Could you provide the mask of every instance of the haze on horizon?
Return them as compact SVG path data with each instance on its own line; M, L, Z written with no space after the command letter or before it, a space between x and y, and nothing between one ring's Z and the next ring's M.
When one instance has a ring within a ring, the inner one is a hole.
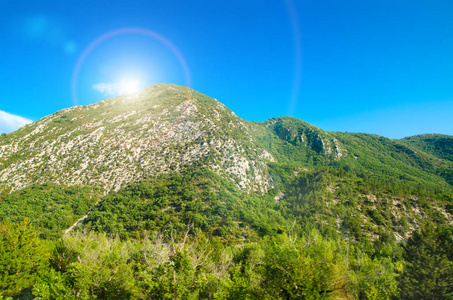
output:
M48 1L5 0L0 5L0 32L2 40L0 79L2 83L2 100L0 104L0 132L9 132L32 120L36 120L69 106L94 103L119 93L129 92L161 82L185 85L219 100L243 119L261 121L278 116L291 115L328 131L366 132L396 138L425 133L453 134L452 112L453 108L453 23L451 19L453 5L451 1L390 1L297 1L293 0L249 1L229 1L221 4L210 1L184 2L139 1Z

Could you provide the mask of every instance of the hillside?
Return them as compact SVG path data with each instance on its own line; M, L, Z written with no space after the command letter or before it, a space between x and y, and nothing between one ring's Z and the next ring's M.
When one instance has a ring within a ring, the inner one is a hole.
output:
M46 117L0 138L0 176L4 193L39 190L40 185L48 183L51 190L80 186L94 195L91 204L100 201L101 208L106 200L100 200L99 189L103 195L122 190L135 183L145 182L166 174L176 174L197 168L206 168L226 181L215 190L232 185L240 193L261 195L281 193L287 197L291 189L301 189L297 186L289 187L299 181L298 176L315 176L323 185L312 190L320 194L320 200L328 207L343 201L337 194L347 180L349 191L356 190L355 199L375 199L378 203L388 198L394 199L389 208L405 201L412 201L417 214L411 216L407 209L384 214L383 219L405 219L403 229L393 220L392 232L396 232L400 239L410 233L425 218L419 203L420 197L440 198L433 203L441 214L447 214L447 220L451 220L443 195L452 194L453 163L448 158L450 136L418 136L397 141L370 134L327 132L296 118L278 117L259 123L242 120L218 101L188 88L165 84L158 84L134 94L111 98L92 105L69 108ZM45 205L40 201L29 203L25 207L37 206L28 213L10 200L0 202L3 216L37 218L36 210L45 211L40 208L60 200L56 197ZM361 215L363 220L371 218L359 205L352 208L350 215ZM68 219L76 219L90 210L86 207ZM345 222L346 214L338 217L337 224ZM57 230L49 225L44 225L47 230ZM163 207L168 215L174 208L170 209ZM346 229L336 224L337 231ZM372 236L369 227L366 232Z
M65 109L28 125L13 133L0 138L0 181L16 190L34 183L52 182L67 185L86 185L103 187L105 191L116 190L145 176L164 173L170 170L179 170L180 166L196 161L202 161L212 169L229 177L243 190L249 189L266 191L269 186L266 163L273 160L271 155L257 145L246 124L224 105L213 99L187 88L162 84L153 86L131 96L121 96L105 100L96 104Z
M137 93L108 99L92 105L69 108L46 117L0 138L0 230L5 233L0 248L0 295L30 298L30 294L47 299L66 297L77 299L376 299L411 298L416 287L411 280L411 262L420 257L412 252L432 244L431 254L438 260L419 268L425 272L442 263L447 266L426 278L440 276L442 282L450 282L453 258L446 246L453 237L453 163L450 158L452 136L426 135L397 140L371 134L328 132L293 117L276 117L263 122L244 121L218 101L188 88L159 83ZM438 286L428 283L425 290L434 291ZM43 257L29 264L29 257ZM449 288L439 287L440 295Z
M408 145L425 152L433 155L442 159L453 161L453 137L451 136L436 134L425 134L421 135L418 135L405 138L400 140Z
M272 186L272 179L268 173L268 162L287 163L311 168L323 165L335 165L346 169L351 168L367 177L386 174L385 180L394 180L427 184L435 181L437 186L449 187L445 184L453 165L449 159L451 138L438 136L423 139L423 143L414 143L415 137L398 141L372 135L345 133L329 133L298 119L286 117L273 118L263 123L249 122L241 119L217 100L187 88L170 85L158 84L136 94L116 97L91 105L68 108L30 124L13 133L0 137L0 183L17 190L35 183L51 182L66 185L85 185L101 187L106 192L119 189L142 178L180 169L182 165L189 165L195 161L200 161L218 174L230 178L241 190L267 192Z

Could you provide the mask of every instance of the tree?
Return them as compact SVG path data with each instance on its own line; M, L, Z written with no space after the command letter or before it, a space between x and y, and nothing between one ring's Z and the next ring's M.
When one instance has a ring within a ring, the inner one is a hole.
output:
M23 289L30 288L37 279L39 275L47 265L49 253L46 251L44 243L39 239L34 229L30 224L30 222L26 220L16 225L12 225L9 221L4 220L0 225L0 295L11 296L19 294Z
M286 236L279 236L273 239L268 240L265 246L265 254L263 260L263 297L271 299L326 299L334 297L346 297L347 287L347 265L341 249L335 242L324 239L317 231L313 231L299 241L292 241Z
M413 233L404 247L404 258L406 261L405 269L400 279L401 299L453 299L453 241L452 228L445 226L436 226L432 223L427 223L422 226L420 230Z

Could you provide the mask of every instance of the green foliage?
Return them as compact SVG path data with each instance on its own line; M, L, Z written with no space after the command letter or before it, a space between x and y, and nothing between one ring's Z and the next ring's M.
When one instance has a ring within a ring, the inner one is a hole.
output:
M42 237L56 239L61 236L62 231L70 227L77 219L86 214L99 197L98 193L93 188L76 186L66 187L54 184L46 184L42 185L34 185L15 192L0 194L0 220L8 219L15 223L28 218L35 226L41 229Z
M402 264L399 262L395 263L390 259L386 257L378 257L372 258L367 255L361 250L353 247L350 251L350 266L353 271L353 275L351 277L351 281L354 282L353 289L354 289L353 293L360 299L392 299L398 295L398 290L397 273L398 267Z
M347 264L343 255L337 245L322 238L318 233L314 232L309 235L302 241L297 243L284 236L269 240L265 246L265 255L263 259L263 296L269 299L327 299L337 296L346 296L347 278Z
M50 260L52 269L39 281L32 292L43 299L55 299L70 293L78 299L134 299L138 294L133 273L134 263L132 257L136 251L135 246L128 242L122 242L117 238L107 238L105 234L84 233L78 233L74 235L66 235L57 246Z
M445 135L435 134L426 134L409 137L399 140L403 143L418 151L422 151L432 155L445 161L440 167L436 165L435 173L442 177L449 183L453 186L453 137Z
M449 162L430 156L423 152L416 152L397 141L374 135L355 133L335 133L336 138L345 146L348 151L347 157L339 161L333 162L331 165L338 169L341 168L351 173L358 175L364 179L375 181L377 185L392 185L405 186L413 190L420 188L433 192L447 189L452 190L452 186L448 184L442 176L441 172L449 172L453 167Z
M440 158L448 160L453 162L453 137L451 136L436 134L424 134L405 138L400 141L415 148L431 154Z
M277 159L279 163L308 167L324 165L333 158L330 154L325 155L323 145L323 139L331 142L332 138L329 133L323 131L316 127L296 118L286 117L279 117L270 119L261 124L252 123L251 125L261 146L268 150ZM266 129L258 128L261 126Z
M400 280L401 295L402 299L453 299L453 228L445 226L435 226L432 222L428 222L423 225L419 231L415 231L404 247L404 254L405 262L404 271L401 276Z
M438 203L446 207L452 201L449 192L438 195L425 191L405 189L394 185L378 185L372 180L333 167L321 167L312 171L275 163L269 168L272 176L280 179L275 189L264 195L241 193L229 182L200 165L193 165L181 172L173 172L146 180L104 197L94 209L81 231L65 236L51 249L43 250L44 266L28 283L28 287L19 286L14 293L31 293L38 299L80 298L85 299L285 299L329 299L355 297L362 299L390 299L397 296L397 274L404 262L393 232L406 234L417 217L411 206L440 224L446 220L437 216L433 207ZM388 204L396 200L408 210L403 214ZM25 199L33 199L33 191L40 195L41 189L35 188L23 194ZM62 191L53 187L49 192L58 194ZM428 280L425 285L429 287L433 284Z
M35 282L46 266L46 262L48 258L44 243L38 239L37 235L30 223L26 220L16 224L12 224L7 221L0 222L0 295L7 296L17 296L24 290L32 287Z
M49 268L46 272L42 274L36 282L33 287L33 293L34 299L39 300L67 299L70 300L77 299L69 285L67 284L68 280L66 275L54 270L55 269Z
M198 228L204 231L211 232L223 223L227 223L229 219L225 209L235 201L237 189L216 174L204 168L199 168L192 166L181 173L174 172L160 176L138 184L134 184L119 192L106 197L94 208L93 213L85 220L95 230L118 234L122 238L143 236L146 231L153 231L163 229L170 231L169 223L178 232L184 231L188 223L192 223L192 228Z

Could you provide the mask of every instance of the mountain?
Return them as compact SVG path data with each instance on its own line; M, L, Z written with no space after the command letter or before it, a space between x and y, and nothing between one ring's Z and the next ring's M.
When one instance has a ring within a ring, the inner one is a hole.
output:
M0 179L3 185L11 186L14 191L35 183L51 182L67 185L86 185L103 187L106 192L119 189L146 176L152 176L180 168L195 161L201 161L211 169L230 178L242 190L252 190L265 192L273 185L268 173L267 163L277 160L268 150L273 145L260 142L256 135L268 140L278 138L299 148L298 152L307 152L301 161L310 153L324 160L338 160L345 154L334 136L306 123L292 118L277 118L258 124L242 120L220 102L187 88L170 85L158 84L133 95L116 97L91 105L68 108L46 117L0 138Z
M44 241L48 241L50 272L38 275L36 293L42 295L53 284L69 295L81 293L88 299L167 298L278 299L304 297L308 292L311 298L367 299L389 299L398 294L397 286L413 288L411 281L399 282L405 265L412 258L405 249L406 241L411 245L419 243L418 230L426 231L438 240L430 239L431 244L447 245L451 235L450 227L453 223L453 185L452 136L424 135L395 140L376 135L359 133L328 132L293 117L276 117L263 122L250 122L240 118L218 101L189 88L166 84L157 84L136 93L111 98L92 105L68 108L25 126L17 131L0 137L0 230L14 234L35 232ZM3 241L16 250L15 239ZM0 250L0 283L3 269ZM316 278L308 284L304 278ZM97 272L102 267L107 273Z
M0 180L15 190L37 183L51 182L68 185L86 185L102 187L106 192L119 189L146 176L152 176L180 168L195 161L201 161L219 174L223 174L236 182L241 189L266 191L270 185L266 164L274 159L267 151L258 145L247 124L222 104L213 99L187 88L170 85L158 84L133 95L116 97L91 105L68 108L46 117L0 139Z
M438 195L440 190L448 193L452 191L453 170L451 136L426 135L397 140L374 135L355 133L327 132L303 121L292 117L276 117L261 123L244 121L218 101L189 88L168 84L157 84L136 93L111 98L92 105L68 108L25 126L17 131L0 137L0 184L5 192L18 191L28 187L45 184L90 187L94 194L106 194L159 175L182 172L195 163L201 167L205 167L234 185L239 191L263 195L284 185L281 176L291 178L302 172L316 172L317 168L329 166L349 173L376 186L395 186L391 189L412 191L425 190ZM298 171L281 174L277 170L282 167ZM330 183L332 189L338 183Z
M401 141L408 145L412 147L446 160L453 161L453 138L452 136L436 134L425 134L408 137L401 140Z

